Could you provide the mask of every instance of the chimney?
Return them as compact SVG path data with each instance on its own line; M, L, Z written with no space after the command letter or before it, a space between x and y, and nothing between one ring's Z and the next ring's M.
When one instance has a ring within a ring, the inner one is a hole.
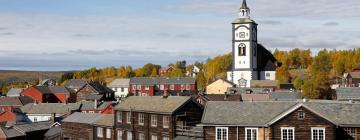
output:
M97 109L97 99L95 99L94 104L94 109Z
M169 91L165 90L164 89L163 98L167 98L169 95L168 96L168 92Z

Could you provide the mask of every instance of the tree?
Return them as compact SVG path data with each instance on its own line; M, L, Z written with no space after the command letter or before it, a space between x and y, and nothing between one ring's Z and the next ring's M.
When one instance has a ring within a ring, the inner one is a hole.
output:
M294 87L298 90L300 90L302 86L304 83L303 79L299 77L296 77L293 81Z
M151 77L158 77L158 70L155 68L153 68L151 75Z
M204 72L200 71L197 75L196 79L197 85L198 90L201 91L205 91L206 85L207 85L207 81L205 77Z

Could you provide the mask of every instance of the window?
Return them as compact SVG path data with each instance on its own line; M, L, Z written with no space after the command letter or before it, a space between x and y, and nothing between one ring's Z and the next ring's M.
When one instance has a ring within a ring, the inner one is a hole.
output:
M137 90L141 90L141 85L137 85Z
M281 128L281 140L294 140L295 139L294 136L294 128L292 127L283 127L285 128Z
M303 120L305 117L305 113L303 111L299 111L298 114L298 118L299 120Z
M124 88L121 88L121 92L124 92Z
M164 85L160 85L160 90L164 90Z
M135 90L136 90L136 85L132 85L132 89Z
M242 44L239 44L238 49L238 55L241 56L245 56L246 54L246 45L244 43L240 43Z
M106 138L111 138L111 129L107 128L106 131Z
M33 119L34 121L32 122L37 122L37 117L34 117Z
M190 84L187 84L186 86L186 90L190 90Z
M151 140L157 140L157 136L155 135L151 135Z
M202 105L203 105L203 103L202 99L198 98L197 101L199 103Z
M169 128L169 123L170 117L168 116L163 116L163 128Z
M119 111L117 113L117 122L122 122L122 113L123 112Z
M123 131L119 130L117 130L117 140L122 140L123 135Z
M99 127L97 127L97 136L102 138L103 136L103 128Z
M175 89L175 85L171 84L173 85L170 85L170 90L174 90Z
M157 125L157 116L155 115L151 115L151 125L152 127L156 127Z
M132 132L127 132L127 140L132 140Z
M139 125L144 125L144 114L143 113L139 113L138 116Z
M131 124L131 113L129 112L127 112L127 123L130 124Z
M145 86L145 90L149 90L149 86Z
M325 140L325 128L311 128L311 137L312 139L310 140Z
M349 138L355 139L356 133L355 132L355 128L344 128L344 132L346 132L347 136L351 137Z
M228 128L226 127L216 127L216 140L228 140Z
M183 84L181 84L181 90L185 90L185 85Z
M258 129L256 128L246 128L245 131L245 139L248 140L257 140Z
M170 140L168 136L164 136L162 140Z
M89 111L89 113L94 113L94 111Z
M139 140L145 140L145 137L143 133L139 133Z

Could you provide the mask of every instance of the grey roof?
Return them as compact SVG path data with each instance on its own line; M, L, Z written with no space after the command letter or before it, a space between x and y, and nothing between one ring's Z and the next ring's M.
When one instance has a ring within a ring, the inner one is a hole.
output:
M92 124L94 123L103 116L103 114L91 113L86 113L76 112L68 116L63 120L61 121L64 122L80 123L87 124Z
M61 135L62 131L61 127L59 126L55 127L53 127L48 130L44 135L44 137L52 137L56 136Z
M360 77L360 72L350 72L351 77L354 79L359 79Z
M20 137L27 136L23 133L22 133L15 129L11 127L9 128L0 127L0 138L11 138Z
M171 114L187 102L191 100L191 97L187 96L170 96L166 98L164 98L161 96L131 96L123 101L118 105L116 107L117 110L123 110L128 111L133 110L131 111L146 112L155 112L160 113Z
M30 103L32 104L28 104L20 108L21 112L27 114L54 114L52 113L60 114L64 115L70 113L70 112L75 110L79 110L80 104L74 103L65 104L63 103L44 103L36 104Z
M70 92L66 87L62 86L34 86L35 90L36 89L43 94L58 94L62 93L60 94L66 93L64 94L70 95Z
M95 108L95 102L93 101L82 101L77 103L81 104L80 107L80 109L81 111L86 110L94 110ZM112 104L112 102L98 102L97 105L97 109L100 110L104 109L108 106Z
M270 99L273 100L277 100L281 101L280 100L284 101L289 100L297 100L302 98L301 93L302 92L278 92L274 91L276 92L271 92L270 95Z
M114 115L112 114L102 114L101 118L100 118L93 123L95 125L108 126L112 127L110 126L114 126Z
M255 87L253 88L259 87L257 88L264 87L276 87L277 85L277 84L276 80L251 80L250 83L250 87Z
M340 88L336 89L337 100L360 100L360 88L356 87L352 88Z
M259 94L266 93L273 90L270 88L271 89L267 88L243 88L235 87L233 88L228 88L226 92L229 94L242 94L249 93L249 92L253 94Z
M86 100L101 100L101 98L105 95L99 94L91 94L87 96L86 95Z
M20 94L23 90L23 88L11 88L6 94L6 96L11 97L16 97L20 96Z
M271 125L270 122L284 113L288 111L294 107L304 107L308 109L318 115L332 122L336 125L343 126L360 126L360 108L360 104L348 103L329 101L325 102L321 101L295 102L296 101L292 102L208 102L208 103L205 109L204 114L202 121L203 125L228 125L251 126L266 126Z
M89 80L83 79L70 79L65 85L66 87L71 88L77 88L77 89L81 88L87 84Z
M107 86L111 88L127 88L129 87L130 79L116 79L109 84Z
M25 96L20 96L18 97L0 97L0 106L22 106L26 104L34 102L34 101L31 97Z
M150 85L163 84L195 84L196 80L195 78L187 77L177 78L159 77L135 77L130 79L130 84Z
M51 122L38 122L34 123L28 123L20 124L16 124L13 126L17 128L17 130L21 130L23 132L30 132L42 130L46 130L50 128Z
M255 24L257 23L253 20L249 18L238 18L236 19L232 22L233 24L238 23L255 23Z
M243 0L242 5L240 8L241 9L249 9L247 5L246 0Z

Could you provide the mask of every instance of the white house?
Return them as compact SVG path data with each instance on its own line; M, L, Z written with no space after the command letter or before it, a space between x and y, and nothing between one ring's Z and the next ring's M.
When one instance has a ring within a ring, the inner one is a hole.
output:
M240 9L238 16L232 24L232 47L233 59L231 67L227 74L227 80L232 82L236 84L240 87L250 87L250 80L275 80L275 71L278 63L274 56L265 47L258 43L257 36L257 23L249 17L250 10L246 3L246 0L244 0Z
M128 95L129 91L129 87L130 79L116 79L109 84L107 86L113 90L114 92L115 90L115 96L116 98L125 97Z

